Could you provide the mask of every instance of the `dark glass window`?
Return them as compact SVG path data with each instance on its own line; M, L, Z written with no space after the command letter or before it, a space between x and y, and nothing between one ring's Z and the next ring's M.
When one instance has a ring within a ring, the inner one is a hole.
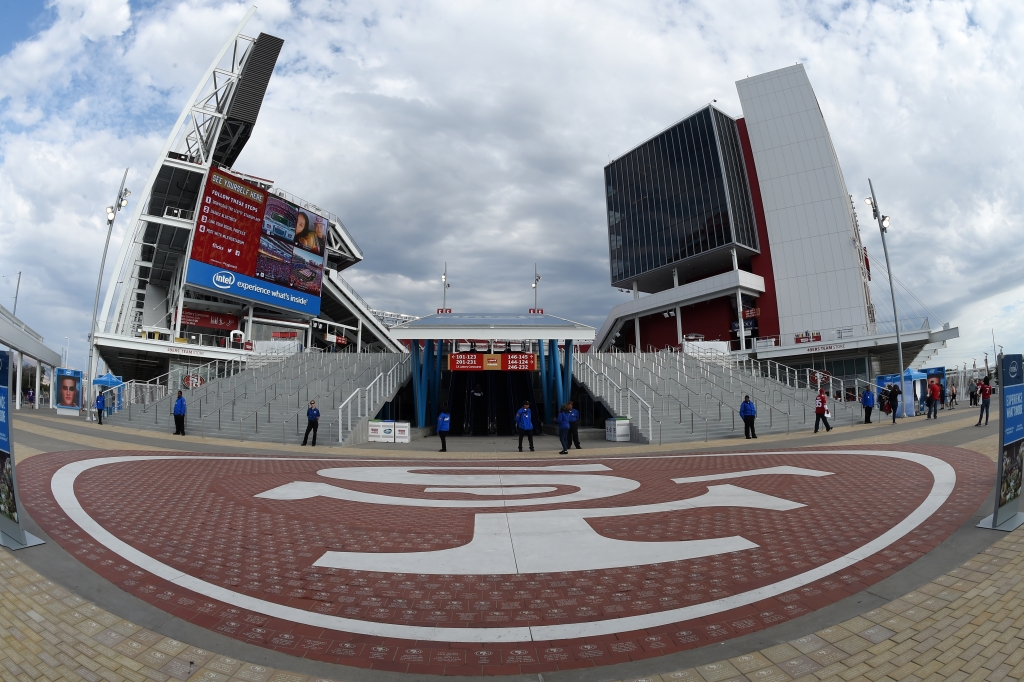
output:
M631 280L663 267L686 261L711 250L734 243L756 250L758 246L747 177L735 121L710 106L688 117L609 164L605 169L606 197L612 285L630 287Z

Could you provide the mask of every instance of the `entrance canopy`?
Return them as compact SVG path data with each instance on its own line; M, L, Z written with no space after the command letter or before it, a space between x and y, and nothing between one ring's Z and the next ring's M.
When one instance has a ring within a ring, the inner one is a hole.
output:
M595 328L559 317L543 314L468 314L436 314L413 320L391 328L390 333L393 339L408 340L486 339L498 339L511 341L562 340L593 342L595 335Z

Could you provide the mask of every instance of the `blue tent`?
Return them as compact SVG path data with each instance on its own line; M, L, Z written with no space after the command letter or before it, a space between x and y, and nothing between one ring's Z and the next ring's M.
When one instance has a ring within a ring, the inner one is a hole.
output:
M92 382L94 386L100 386L107 388L119 387L124 384L122 377L113 375L109 372L104 375L96 377ZM123 399L122 390L119 388L116 392L116 408L119 410L123 408ZM109 398L106 402L106 414L112 415L115 408L115 401Z

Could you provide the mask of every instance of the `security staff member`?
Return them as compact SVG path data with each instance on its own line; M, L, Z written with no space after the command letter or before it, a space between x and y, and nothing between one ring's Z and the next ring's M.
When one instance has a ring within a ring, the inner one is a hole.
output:
M306 446L311 431L312 433L312 442L311 446L315 447L318 427L318 423L320 416L320 412L316 407L315 401L311 401L307 413L307 418L308 422L301 445Z
M179 390L174 404L173 411L175 426L175 435L185 435L185 417L187 409L186 400L183 398L182 391Z
M568 402L569 410L569 437L568 442L573 445L574 445L577 450L581 449L578 432L580 416L579 412L574 407L574 403L570 401Z
M98 418L98 424L101 425L103 424L103 413L105 409L105 396L101 391L96 398L96 407Z

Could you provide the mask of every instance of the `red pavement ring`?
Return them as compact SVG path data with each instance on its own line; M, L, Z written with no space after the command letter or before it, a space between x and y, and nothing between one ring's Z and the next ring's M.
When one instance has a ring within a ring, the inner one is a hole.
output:
M938 545L976 510L991 486L991 461L974 452L933 446L874 446L869 450L854 449L524 461L426 462L180 454L70 452L38 455L18 465L22 497L33 519L71 554L125 591L196 625L248 642L300 656L381 669L444 674L506 674L608 664L696 647L769 627L840 600L898 571Z
M933 484L924 501L899 523L872 541L837 559L777 583L706 603L661 612L593 622L548 626L477 628L458 629L457 640L468 642L513 642L530 640L541 641L610 634L653 627L702 617L743 606L796 589L846 568L892 544L933 514L947 500L955 485L956 476L952 467L940 459L915 453L853 450L827 453L889 457L914 462L924 467L932 474ZM151 455L93 459L66 465L52 477L52 489L55 498L69 517L99 542L125 559L161 578L198 594L275 618L331 629L370 635L428 641L450 641L455 633L443 628L386 623L376 623L305 611L238 593L187 574L155 559L117 538L92 519L76 501L73 484L80 474L96 467L131 461L183 459L183 457ZM204 457L188 456L187 459L238 459L234 457ZM740 453L732 456L745 457L764 453ZM826 453L804 451L801 455ZM422 465L412 469L429 469Z

